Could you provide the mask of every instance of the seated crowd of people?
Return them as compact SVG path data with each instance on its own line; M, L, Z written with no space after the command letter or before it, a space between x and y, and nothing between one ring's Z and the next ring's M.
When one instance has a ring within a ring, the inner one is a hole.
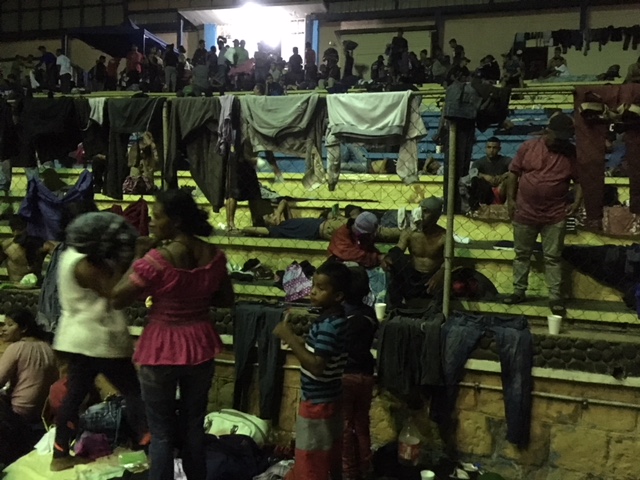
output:
M302 56L296 46L287 60L283 53L260 41L252 56L247 49L245 41L236 39L229 45L226 37L219 37L216 45L208 48L202 39L190 58L183 46L167 45L165 51L154 45L145 52L140 52L138 45L133 45L124 59L100 56L88 73L86 84L79 68L59 49L53 54L43 46L39 47L40 57L16 55L9 73L0 73L0 89L7 90L26 88L37 91L58 89L63 93L70 93L73 86L82 87L87 91L141 90L155 92L178 92L197 96L217 90L251 90L259 84L267 95L284 95L288 89L311 90L317 88L344 91L357 85L438 84L447 86L456 79L461 80L473 77L511 87L523 87L525 79L545 79L570 76L569 67L560 47L555 48L553 57L544 66L537 61L525 66L522 50L515 50L503 55L502 65L491 53L482 58L474 71L469 68L471 61L467 58L464 47L454 39L449 40L450 54L436 44L430 53L427 49L411 50L401 28L386 49L370 67L355 64L356 41L344 40L340 51L332 41L317 63L317 54L308 41ZM635 83L640 81L640 59L629 66L624 82ZM610 81L620 77L620 65L613 65L598 79ZM365 80L366 69L369 68L369 79ZM341 70L340 55L344 60Z

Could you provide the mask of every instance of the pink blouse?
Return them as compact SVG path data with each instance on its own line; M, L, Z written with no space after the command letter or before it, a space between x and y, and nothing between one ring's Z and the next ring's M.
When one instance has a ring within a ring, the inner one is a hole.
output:
M226 261L225 256L220 250L211 262L205 266L189 270L177 269L158 250L153 249L143 258L134 263L130 280L137 286L143 289L143 295L152 297L152 304L148 316L149 321L140 338L133 358L135 363L149 366L172 365L197 365L213 359L222 349L222 342L213 325L210 315L210 309L212 297L227 276Z

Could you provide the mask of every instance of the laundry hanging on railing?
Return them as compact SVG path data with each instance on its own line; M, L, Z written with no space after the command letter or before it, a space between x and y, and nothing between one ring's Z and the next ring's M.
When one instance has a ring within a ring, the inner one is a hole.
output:
M80 127L77 120L73 98L64 97L55 99L43 98L26 98L18 102L16 106L16 113L19 113L18 132L21 144L20 151L17 161L13 166L29 168L37 167L38 159L41 164L52 163L57 160L64 164L70 151L76 150L77 146L82 140Z
M121 199L123 194L123 184L130 172L128 157L128 141L130 134L137 132L151 132L158 148L158 157L163 159L163 151L162 147L163 131L162 114L165 98L122 98L118 99L108 99L107 108L110 126L109 137L109 149L105 182L104 193L112 198Z
M225 195L225 182L227 167L226 156L221 153L218 147L219 137L219 126L221 111L220 97L205 97L203 98L178 98L172 101L171 106L169 137L167 161L163 170L165 182L171 187L177 187L177 165L180 154L180 144L185 147L190 170L192 177L216 212L224 205Z
M308 188L325 180L325 172L322 162L322 139L326 115L326 100L315 94L276 97L270 96L245 96L240 99L242 111L242 134L248 142L254 153L267 151L276 152L297 156L304 158L306 162L306 173L303 179L304 183Z
M562 29L554 31L532 32L523 32L515 34L512 52L526 49L529 41L535 40L535 47L560 47L565 55L571 47L579 51L583 51L586 56L591 48L591 43L598 43L599 52L603 46L611 42L623 42L622 49L626 52L630 46L633 50L637 50L640 40L640 25L636 25L625 27L615 27L611 25L605 28L587 29L583 30L575 29Z
M340 143L400 145L396 171L406 184L418 181L418 162L417 141L427 135L427 130L420 114L421 96L412 96L411 91L386 93L361 93L357 95L340 94L327 96L328 124L326 139L329 189L334 189L339 179L341 164Z

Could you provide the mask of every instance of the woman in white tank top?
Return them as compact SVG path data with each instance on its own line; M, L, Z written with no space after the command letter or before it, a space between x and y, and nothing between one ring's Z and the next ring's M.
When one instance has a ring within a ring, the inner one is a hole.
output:
M111 307L109 293L133 259L137 234L122 217L109 213L87 213L73 221L66 231L66 248L61 254L58 267L59 298L62 311L54 341L54 350L65 353L68 360L68 393L56 418L56 436L51 470L56 471L70 468L83 460L69 455L69 445L76 435L79 407L91 388L97 375L101 373L124 395L127 403L127 420L139 436L138 440L142 442L147 431L143 405L136 373L131 358L133 348L124 313Z

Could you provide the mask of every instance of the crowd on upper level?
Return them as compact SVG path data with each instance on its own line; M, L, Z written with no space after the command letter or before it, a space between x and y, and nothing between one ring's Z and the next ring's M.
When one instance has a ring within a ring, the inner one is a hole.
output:
M419 45L409 45L401 28L371 66L357 64L357 42L345 39L340 46L331 42L320 58L308 41L302 52L295 46L287 59L286 53L260 42L251 55L244 40L219 37L216 45L206 45L202 39L190 56L183 46L167 45L164 51L154 45L143 53L137 45L132 45L125 58L111 58L101 55L86 75L60 48L53 54L43 46L39 47L39 56L16 56L8 72L0 72L0 89L60 90L63 94L82 87L86 91L140 90L154 92L181 92L186 95L199 95L222 90L251 90L257 85L263 85L266 95L282 95L291 89L311 90L318 88L341 92L355 86L374 85L380 86L437 84L446 85L455 80L473 76L505 86L523 87L526 79L570 78L570 68L559 47L555 48L553 56L545 66L539 62L523 63L523 50L514 50L502 55L501 63L492 53L477 61L475 69L464 48L453 38L445 49L435 45L431 52ZM640 83L640 59L628 67L624 83ZM612 65L607 71L598 75L599 80L613 81L620 77L620 65Z

